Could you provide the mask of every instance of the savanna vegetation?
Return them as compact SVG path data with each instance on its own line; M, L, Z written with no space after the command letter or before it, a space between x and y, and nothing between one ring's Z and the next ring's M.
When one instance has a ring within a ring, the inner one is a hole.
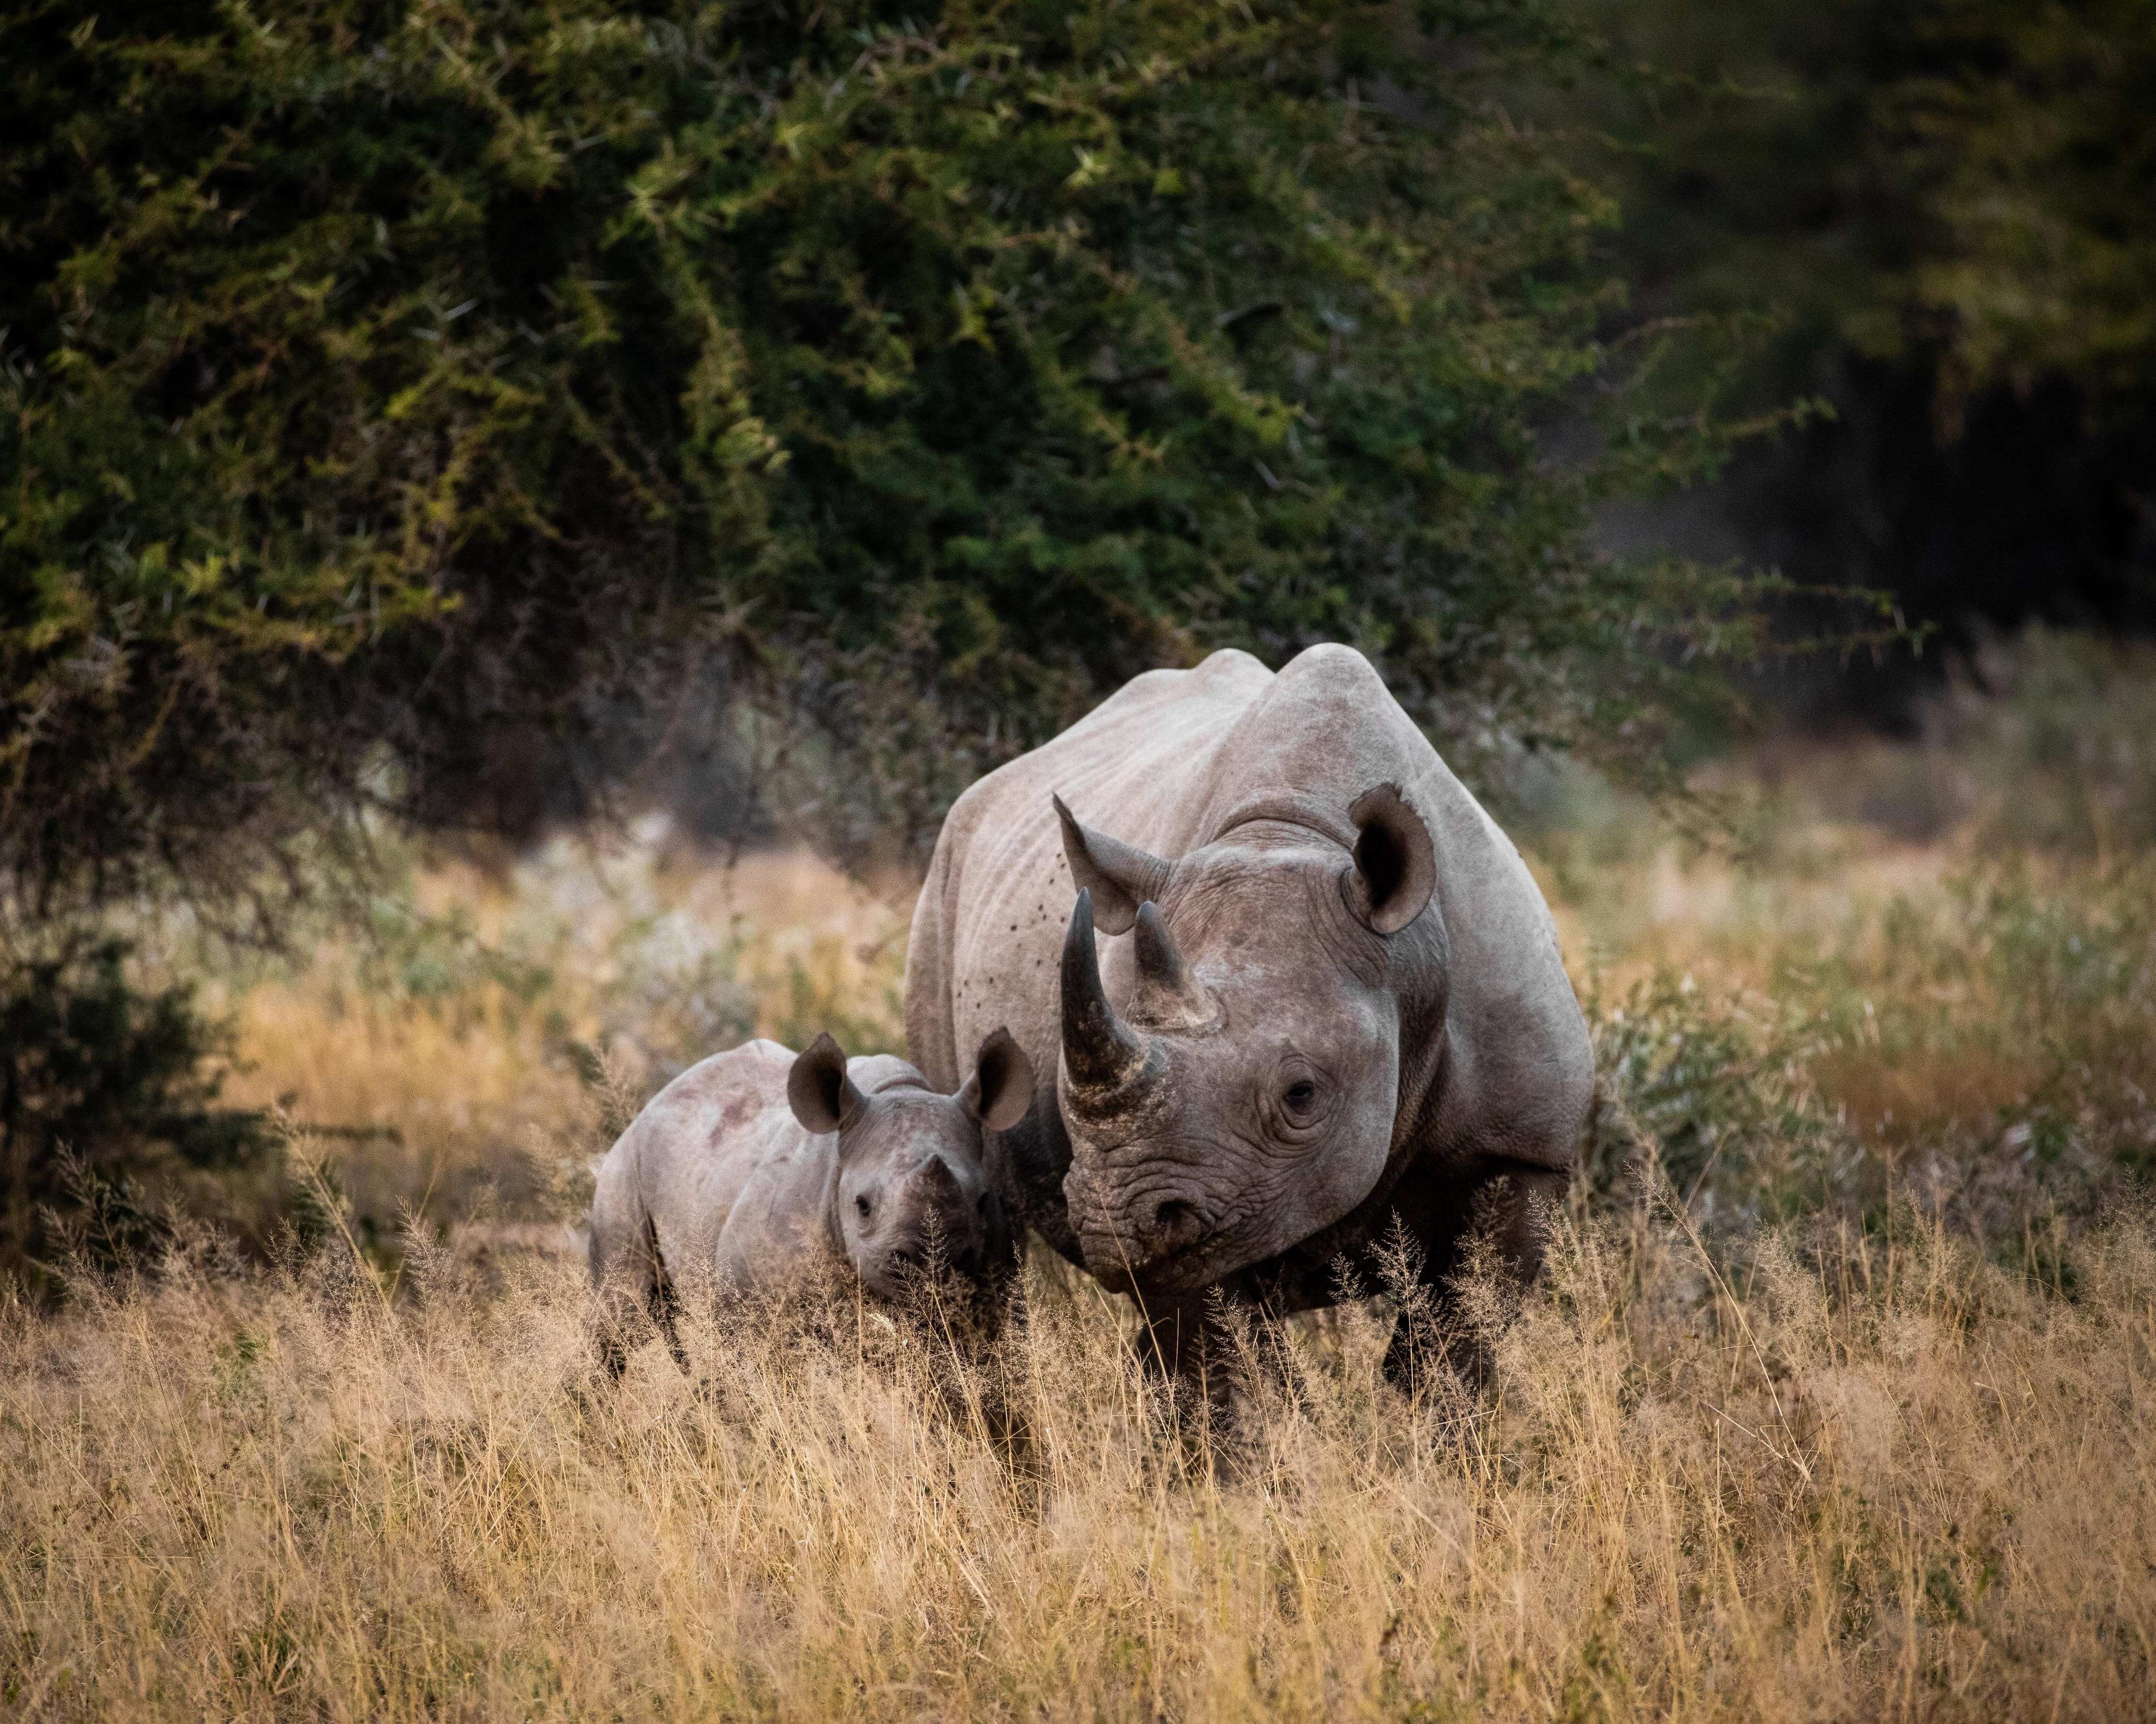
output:
M1548 1284L1499 1342L1503 1389L1486 1409L1383 1386L1368 1316L1290 1338L1224 1452L1138 1375L1098 1296L1032 1279L1024 1325L985 1367L956 1364L935 1335L891 1334L850 1306L827 1331L778 1317L690 1344L711 1375L703 1394L654 1347L603 1406L566 1393L581 1364L574 1265L449 1243L411 1257L393 1296L337 1242L252 1285L191 1265L131 1296L91 1298L54 1331L8 1321L0 1423L7 1456L4 1692L25 1717L1188 1718L2146 1718L2156 1505L2143 1440L2156 1321L2156 1242L2138 1212L2003 1265L1902 1208L1881 1229L1798 1227L1766 1238L1733 1284L1661 1212L1563 1229Z
M500 0L0 0L0 1708L24 1717L2156 1717L2156 662L2118 633L2152 623L2148 21L2136 7L1597 0L915 5ZM1132 1314L1047 1259L1029 1260L1002 1347L844 1301L690 1322L691 1373L647 1347L613 1393L591 1378L576 1232L594 1153L673 1071L750 1034L896 1050L913 870L951 794L1142 670L1236 644L1274 660L1323 639L1354 643L1521 843L1550 898L1596 1042L1599 1095L1545 1283L1517 1303L1471 1274L1440 1313L1399 1273L1277 1333L1231 1310L1233 1393L1177 1399L1121 1345ZM1496 1361L1486 1394L1435 1370L1403 1393L1377 1370L1390 1325L1477 1329ZM1892 735L1777 726L1791 654L1816 706L1889 717Z
M1142 670L1234 643L1277 658L1317 639L1353 640L1480 782L1521 747L1563 745L1651 776L1682 713L1723 701L1712 664L1764 649L1763 577L1595 552L1586 530L1600 499L1711 467L1733 435L1702 386L1677 413L1630 406L1673 341L1633 326L1604 235L1614 208L1543 131L1512 124L1504 92L1555 80L1578 52L1534 5L902 6L437 0L126 8L27 0L0 11L0 988L80 1000L14 1043L7 1120L10 1263L43 1261L62 1137L89 1165L224 1137L185 1065L150 1077L110 1009L108 955L135 909L176 902L231 941L270 947L309 937L308 900L363 923L385 830L464 831L527 843L553 820L615 817L654 797L734 840L788 833L856 867L921 855L952 795ZM170 1131L87 1133L32 1069L75 1070L80 1090L137 1086ZM1552 459L1558 420L1602 427Z

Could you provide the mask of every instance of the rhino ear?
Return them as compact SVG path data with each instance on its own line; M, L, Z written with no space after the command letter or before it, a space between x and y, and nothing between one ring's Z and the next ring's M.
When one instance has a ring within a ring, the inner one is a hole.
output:
M856 1116L865 1100L847 1074L845 1054L826 1031L794 1060L788 1080L788 1098L796 1121L811 1134L822 1135L839 1131Z
M998 1027L981 1044L974 1071L959 1093L959 1103L989 1129L1007 1130L1023 1118L1031 1104L1035 1083L1031 1063L1004 1027Z
M1147 852L1081 825L1058 795L1051 798L1061 823L1066 859L1076 889L1092 892L1096 924L1101 931L1111 934L1127 933L1134 924L1139 906L1148 900L1158 902L1164 896L1171 864Z
M1389 936L1414 921L1426 906L1435 887L1436 867L1434 841L1425 822L1393 784L1382 784L1365 792L1351 808L1350 817L1358 829L1352 870L1343 881L1351 911L1367 926L1381 935Z

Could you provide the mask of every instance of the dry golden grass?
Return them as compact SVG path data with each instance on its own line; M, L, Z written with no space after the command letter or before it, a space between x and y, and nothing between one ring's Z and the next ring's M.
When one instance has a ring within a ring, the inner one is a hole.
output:
M1608 1008L1656 977L1681 977L1703 998L1759 1022L1809 1020L1786 1040L1801 1048L1802 1083L1857 1137L1892 1149L1925 1145L1947 1132L1966 1134L2056 1096L2062 1075L2112 1092L2097 1111L2143 1116L2127 1132L2156 1164L2156 1035L2148 1033L2156 991L2156 851L2094 859L1987 844L1964 829L1919 845L1866 827L1824 819L1801 806L1779 816L1775 853L1740 862L1661 840L1614 858L1580 858L1561 833L1535 868L1554 911L1576 988Z
M556 1153L587 1122L589 1097L572 1049L612 1047L629 1081L649 1089L693 1059L757 1034L800 1045L828 1025L856 1053L904 1049L899 991L911 889L889 885L880 895L799 852L751 854L730 863L651 843L600 851L560 840L504 871L442 861L416 874L408 898L426 937L401 958L357 949L350 939L326 942L305 966L219 995L236 1021L239 1060L224 1093L234 1106L283 1106L298 1120L357 1140L335 1157L342 1183L371 1226L391 1226L403 1206L443 1216L459 1214L478 1183L517 1185L527 1152ZM470 960L473 952L509 954L506 980Z
M1722 1230L1708 1243L1666 1198L1562 1217L1550 1275L1499 1336L1492 1394L1473 1406L1442 1385L1411 1402L1378 1378L1383 1308L1358 1305L1251 1343L1231 1427L1217 1431L1136 1368L1127 1311L1075 1276L1029 1265L1024 1320L984 1357L847 1306L834 1325L783 1311L690 1324L700 1385L648 1347L616 1393L593 1392L569 1169L605 1143L604 1120L693 1056L758 1033L798 1044L829 1024L856 1050L897 1046L906 889L864 892L801 856L749 856L732 870L654 841L596 856L559 844L508 870L423 869L377 949L332 943L301 968L230 983L244 1065L228 1095L375 1135L330 1141L352 1229L268 1271L195 1255L133 1288L86 1286L57 1315L0 1303L0 1711L28 1719L1347 1719L2156 1720L2156 1215L2113 1192L2120 1167L2156 1165L2156 863L2106 854L2130 798L2088 854L2033 852L2000 872L1961 828L1914 839L1810 809L1768 830L1761 865L1687 855L1660 834L1550 833L1536 856L1583 993L1597 1001L1608 1104L1635 1143L1658 1131ZM1810 1222L1747 1234L1821 1167L1840 1185ZM485 1183L504 1187L509 1221L470 1219Z
M1029 1321L982 1367L847 1310L832 1335L765 1320L698 1331L702 1394L651 1347L612 1398L583 1393L582 1285L573 1261L542 1253L424 1252L393 1304L340 1244L300 1269L239 1282L194 1273L43 1320L8 1311L0 1336L0 1697L23 1718L1713 1719L2127 1720L2156 1716L2155 1230L2131 1216L2043 1257L2052 1277L2002 1269L1914 1224L1890 1239L1769 1239L1738 1304L1679 1231L1637 1219L1564 1230L1549 1281L1502 1340L1497 1393L1479 1416L1441 1393L1413 1405L1376 1377L1374 1319L1352 1310L1260 1364L1228 1449L1188 1427L1132 1364L1101 1297L1035 1275ZM1014 1411L1026 1434L1017 1448L990 1434Z
M1664 844L1631 865L1604 872L1588 892L1567 893L1571 880L1542 870L1577 988L1614 999L1661 973L1680 974L1710 997L1772 1010L1784 966L1830 947L1856 964L1877 969L1889 936L1881 926L1881 910L1896 903L1938 905L1950 876L1968 860L1958 846L1898 844L1862 832L1817 826L1808 834L1816 849L1804 869L1748 866ZM1973 1057L1968 1049L1914 1052L1886 1061L1876 1046L1856 1042L1820 1050L1807 1062L1807 1078L1861 1134L1902 1141L1939 1121L1982 1116L2028 1095L2038 1075L2032 1058ZM1995 998L1960 998L1953 1003L1966 1013L1996 1010Z

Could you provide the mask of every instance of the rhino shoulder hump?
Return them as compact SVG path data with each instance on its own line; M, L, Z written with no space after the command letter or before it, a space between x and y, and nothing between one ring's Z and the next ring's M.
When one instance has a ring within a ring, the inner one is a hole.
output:
M1245 650L1235 648L1222 648L1211 654L1188 674L1208 681L1249 680L1260 683L1270 680L1275 674L1259 659Z
M1192 700L1240 704L1248 701L1275 680L1275 675L1252 654L1237 649L1222 649L1193 668L1155 670L1132 678L1067 730L1050 746L1114 728L1144 712Z
M1399 704L1376 669L1358 649L1330 642L1307 648L1284 667L1253 706L1253 716L1265 725L1288 725L1303 735L1324 737L1331 747L1355 746L1350 739L1365 739L1363 746L1378 742L1384 753L1401 756L1394 769L1417 770L1435 757L1427 741Z
M1278 674L1283 680L1324 680L1366 685L1390 697L1380 676L1364 654L1353 646L1329 641L1312 645L1296 655Z

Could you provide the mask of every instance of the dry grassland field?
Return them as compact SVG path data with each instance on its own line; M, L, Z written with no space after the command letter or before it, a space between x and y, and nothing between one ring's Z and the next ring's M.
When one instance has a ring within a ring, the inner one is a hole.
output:
M1130 1315L1084 1279L1031 1260L1003 1345L984 1353L928 1313L899 1324L850 1298L689 1326L693 1376L647 1346L611 1394L588 1375L584 1269L572 1239L593 1153L670 1070L753 1032L798 1044L827 1024L855 1052L898 1046L907 883L858 885L797 854L699 855L655 826L601 850L567 839L496 868L419 856L375 907L373 938L325 938L297 960L240 962L166 929L162 962L206 980L241 1038L228 1098L285 1110L299 1227L271 1228L269 1186L226 1192L226 1230L187 1227L166 1260L0 1314L0 1716L28 1719L1327 1719L2127 1720L2156 1717L2156 1222L2140 1186L2156 1149L2156 670L2073 639L2034 637L1992 665L1995 698L1943 700L1922 743L1763 752L1703 770L1737 842L1700 853L1611 792L1558 771L1523 777L1514 825L1553 900L1597 1039L1602 1097L1546 1278L1516 1311L1470 1283L1458 1311L1495 1341L1495 1382L1475 1398L1436 1372L1409 1398L1378 1372L1393 1303L1378 1296L1270 1335L1242 1325L1243 1389L1223 1419L1169 1398L1123 1345Z

